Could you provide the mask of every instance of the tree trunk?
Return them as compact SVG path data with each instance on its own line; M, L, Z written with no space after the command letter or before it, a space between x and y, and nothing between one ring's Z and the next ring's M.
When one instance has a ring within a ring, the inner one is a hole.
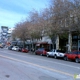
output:
M57 35L56 38L56 50L60 49L59 48L59 35Z
M72 43L72 36L71 32L69 32L68 39L68 51L70 52L71 51Z

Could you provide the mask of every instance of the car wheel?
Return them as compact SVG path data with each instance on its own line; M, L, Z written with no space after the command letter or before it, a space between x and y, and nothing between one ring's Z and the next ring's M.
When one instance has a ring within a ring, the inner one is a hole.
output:
M48 57L49 57L49 54L45 55Z
M57 59L57 55L54 55L54 58Z
M79 58L75 58L75 62L78 63L79 63Z
M43 56L42 52L40 55Z
M64 60L67 61L68 60L67 56L64 56Z

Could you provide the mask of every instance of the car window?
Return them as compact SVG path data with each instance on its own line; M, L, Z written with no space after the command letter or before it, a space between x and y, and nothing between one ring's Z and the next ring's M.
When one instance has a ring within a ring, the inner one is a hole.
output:
M50 50L50 52L54 51L55 50Z
M43 48L39 48L38 50L45 50Z
M42 47L40 50L44 50Z
M64 52L61 50L56 50L56 52Z
M80 54L80 51L77 53Z
M60 52L60 50L56 50L56 52Z
M69 52L69 54L73 54L73 52Z
M54 49L51 51L55 52L57 50Z
M41 49L36 49L39 50Z
M71 54L78 54L78 51L73 51L75 52L71 52Z

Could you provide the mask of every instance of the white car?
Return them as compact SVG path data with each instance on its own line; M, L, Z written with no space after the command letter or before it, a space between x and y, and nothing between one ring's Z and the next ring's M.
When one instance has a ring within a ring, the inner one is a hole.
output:
M12 50L17 51L19 50L19 47L18 46L14 46L13 45Z
M59 50L52 49L51 51L47 52L46 56L49 57L51 56L55 58L55 59L60 57L63 58L64 57L64 53L63 53Z

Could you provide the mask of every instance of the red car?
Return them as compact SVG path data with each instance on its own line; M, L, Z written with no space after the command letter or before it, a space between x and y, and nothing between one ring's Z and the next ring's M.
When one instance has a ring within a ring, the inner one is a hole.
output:
M26 48L22 48L22 52L26 52L26 53L30 51Z
M65 61L69 60L73 60L77 63L80 62L80 51L71 51L73 52L65 53L64 58L64 60L67 60Z
M47 54L47 50L43 48L40 48L35 51L36 56L37 54L40 55L46 55Z

